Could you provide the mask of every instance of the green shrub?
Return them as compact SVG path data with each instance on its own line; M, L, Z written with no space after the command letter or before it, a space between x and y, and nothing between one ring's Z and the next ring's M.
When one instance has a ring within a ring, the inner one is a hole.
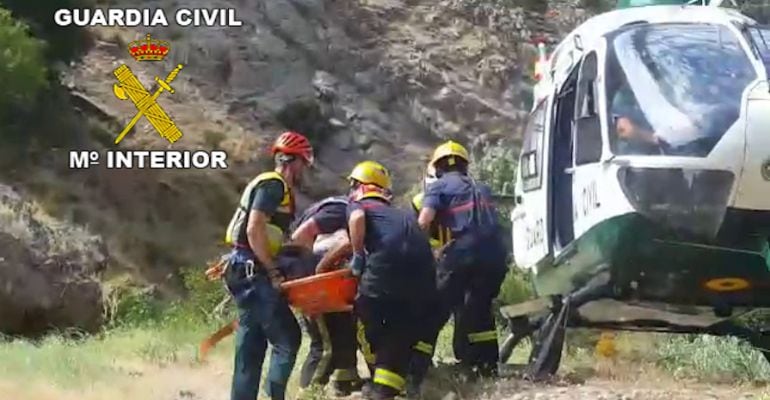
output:
M501 286L500 292L498 296L498 301L503 305L515 304L521 302L531 299L534 294L531 275L528 271L525 271L515 266L512 266L506 276Z
M498 195L512 195L517 171L517 149L513 146L505 142L501 141L493 143L484 143L477 146L473 149L474 156L471 165L471 171L476 178L481 181L490 186L493 192Z
M46 87L46 68L43 54L44 48L44 43L30 36L28 26L14 19L8 10L0 9L0 46L3 50L0 54L0 113L9 113L12 107L27 107L35 100L40 90ZM7 117L7 114L0 117Z
M90 8L94 6L94 0L0 0L0 6L7 8L12 12L15 18L22 20L31 27L32 34L44 40L49 44L46 55L49 61L62 60L69 60L77 57L87 50L91 42L91 38L86 29L74 25L63 27L56 24L53 17L57 9Z
M233 310L225 307L220 310L216 310L228 296L220 281L208 281L203 272L203 268L187 268L180 271L186 293L183 299L170 302L165 302L157 297L151 290L131 288L122 290L114 295L116 299L114 309L109 319L111 328L124 327L170 326L215 325L231 320L234 316Z
M120 289L112 295L116 298L116 304L114 309L109 317L109 327L135 327L151 325L158 323L161 319L163 315L165 307L152 291L144 289L134 288L127 288L125 289Z
M710 381L732 382L739 381L749 382L770 380L770 366L761 353L746 342L732 337L717 337L705 335L676 335L661 340L658 347L659 363L662 367L671 372L678 378L698 378Z

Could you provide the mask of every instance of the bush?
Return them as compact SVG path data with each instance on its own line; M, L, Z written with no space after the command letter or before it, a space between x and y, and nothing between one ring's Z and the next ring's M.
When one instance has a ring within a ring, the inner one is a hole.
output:
M44 43L30 36L28 26L14 19L8 10L0 9L0 46L3 50L0 54L0 114L0 118L6 118L15 107L28 107L36 98L41 89L47 86L45 61L43 54L45 48Z
M136 327L214 325L235 318L232 310L226 308L220 312L214 312L223 300L227 298L227 293L219 281L212 282L207 280L201 268L187 268L180 271L186 292L185 298L169 303L164 302L151 290L130 288L115 293L115 305L110 318L110 328L125 327L131 328Z
M770 380L770 366L761 353L755 349L748 343L732 337L717 337L705 335L677 335L666 338L659 343L659 364L678 378L699 378L710 381L715 380L732 383L737 380L747 382Z
M71 9L76 8L93 8L94 0L0 0L0 5L10 10L16 18L22 20L31 27L32 33L36 36L45 40L49 45L45 54L49 61L62 60L68 60L78 57L90 46L91 39L85 28L74 26L63 27L57 25L53 18L56 11L61 8Z
M519 303L528 300L532 298L534 294L531 275L529 272L514 266L512 266L506 276L501 286L500 292L498 296L498 302L502 305L506 305Z

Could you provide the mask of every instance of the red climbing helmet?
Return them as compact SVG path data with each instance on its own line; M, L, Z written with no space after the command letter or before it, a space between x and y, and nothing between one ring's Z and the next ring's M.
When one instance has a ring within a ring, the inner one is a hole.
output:
M281 134L275 141L270 152L274 155L279 152L289 155L301 156L308 164L313 164L314 158L314 154L313 149L308 139L301 134L292 131L288 131Z

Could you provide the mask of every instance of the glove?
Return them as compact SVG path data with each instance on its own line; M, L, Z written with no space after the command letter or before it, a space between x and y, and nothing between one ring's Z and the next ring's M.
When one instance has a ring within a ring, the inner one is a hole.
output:
M350 265L351 265L351 269L353 276L357 277L361 276L364 270L366 259L364 252L358 252L353 255Z

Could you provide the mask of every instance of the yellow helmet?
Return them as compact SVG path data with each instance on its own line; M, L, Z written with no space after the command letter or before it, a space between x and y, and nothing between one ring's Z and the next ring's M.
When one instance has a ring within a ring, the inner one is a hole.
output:
M266 227L268 243L269 251L271 256L276 256L279 252L283 244L283 233L281 229L275 225L271 224L267 224Z
M450 140L436 147L429 165L434 166L436 162L446 157L457 157L469 163L470 159L469 154L466 148L460 144L451 140ZM453 165L455 161L454 158L450 159L449 165Z
M348 178L363 184L374 185L387 190L391 190L392 185L389 171L384 166L377 162L373 161L363 161L355 166Z

